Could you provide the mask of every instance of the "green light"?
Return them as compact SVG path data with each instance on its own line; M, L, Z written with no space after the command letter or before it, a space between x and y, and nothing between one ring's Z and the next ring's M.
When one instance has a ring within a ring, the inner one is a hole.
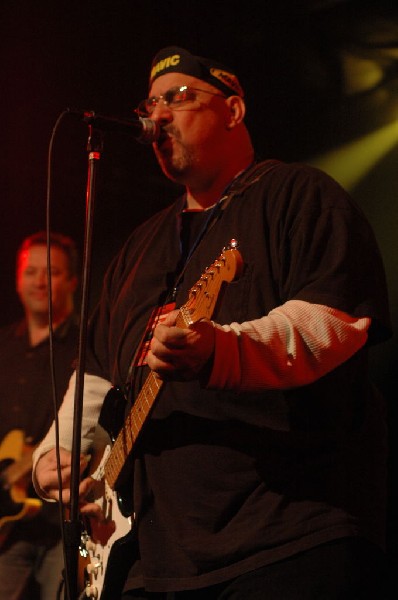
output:
M351 191L362 178L367 173L398 143L398 121L393 121L392 123L323 155L309 159L306 162L324 171L330 175L342 185L347 191Z

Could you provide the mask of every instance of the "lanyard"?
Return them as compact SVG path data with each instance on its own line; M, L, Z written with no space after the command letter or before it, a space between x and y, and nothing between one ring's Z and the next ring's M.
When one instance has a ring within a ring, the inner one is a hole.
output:
M183 277L187 267L193 254L199 245L206 233L210 230L213 225L217 220L221 212L221 204L226 196L220 199L208 212L207 218L206 218L187 255L184 261L183 266L179 273L174 285L171 296L171 301L174 301L178 290L178 287Z
M232 180L224 189L219 200L208 211L208 215L190 249L185 260L181 271L180 272L174 285L171 297L171 301L175 300L179 285L181 281L192 256L207 232L211 229L218 219L223 208L223 202L227 199L233 185L239 180L250 170L253 165L253 162L246 168L237 174Z

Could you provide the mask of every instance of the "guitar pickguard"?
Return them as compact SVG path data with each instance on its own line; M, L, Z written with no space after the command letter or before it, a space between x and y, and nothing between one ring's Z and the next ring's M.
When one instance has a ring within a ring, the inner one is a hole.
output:
M96 429L92 458L90 467L95 469L90 475L96 482L91 492L90 500L99 505L104 516L104 520L100 521L94 518L86 518L82 520L83 528L81 536L80 551L81 556L86 559L85 571L83 577L85 584L85 591L87 598L97 598L106 599L106 589L112 589L114 594L119 579L121 564L120 559L116 561L116 567L118 574L113 582L112 569L107 568L110 559L117 551L118 546L124 544L132 530L132 517L124 515L120 509L120 503L117 493L111 490L103 476L103 463L107 460L111 446L111 440L103 427L99 424ZM112 580L112 584L106 585L108 580ZM108 600L113 600L111 595ZM127 575L127 571L123 576Z

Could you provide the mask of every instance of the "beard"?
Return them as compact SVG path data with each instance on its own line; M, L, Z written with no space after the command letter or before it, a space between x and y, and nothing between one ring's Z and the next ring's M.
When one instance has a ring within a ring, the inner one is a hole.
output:
M189 173L194 163L194 154L191 148L183 144L179 130L172 126L170 127L165 127L160 139L154 146L155 155L160 166L164 174L170 179L178 183L184 183L186 175Z

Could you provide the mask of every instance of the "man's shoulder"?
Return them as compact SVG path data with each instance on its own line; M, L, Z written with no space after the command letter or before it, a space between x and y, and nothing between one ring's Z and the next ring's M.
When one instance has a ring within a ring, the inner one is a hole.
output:
M259 160L253 168L253 172L251 176L254 181L257 181L263 178L263 176L269 174L271 178L279 179L277 178L309 181L322 181L324 180L336 183L334 179L324 171L308 163L296 161L288 162L277 159L267 159L265 160Z
M286 162L275 160L258 163L258 176L254 176L250 189L253 191L253 197L257 197L260 201L266 199L267 209L284 210L296 210L300 212L322 207L324 209L332 208L336 209L341 208L358 211L358 207L348 192L330 175L316 167L303 162Z

